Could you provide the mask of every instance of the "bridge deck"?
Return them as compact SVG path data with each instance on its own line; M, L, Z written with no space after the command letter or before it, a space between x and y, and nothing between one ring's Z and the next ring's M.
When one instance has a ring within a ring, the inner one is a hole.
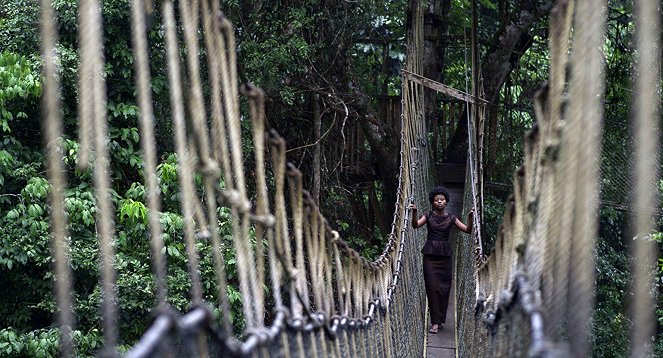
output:
M447 311L447 321L443 329L434 334L427 333L426 344L426 358L456 358L455 325L455 293L453 289L452 290Z
M449 305L447 309L447 321L443 329L436 334L427 333L426 342L426 358L456 358L455 317L455 283L453 283L449 301ZM446 211L460 217L463 206L463 197L464 189L462 185L445 183L450 193L451 199ZM452 240L452 247L455 247L455 240L459 231L453 229ZM430 325L427 317L427 329ZM465 218L460 219L465 222Z

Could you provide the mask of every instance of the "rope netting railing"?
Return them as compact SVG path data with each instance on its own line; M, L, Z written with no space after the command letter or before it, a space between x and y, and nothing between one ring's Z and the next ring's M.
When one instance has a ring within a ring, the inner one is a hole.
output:
M140 121L140 132L154 280L154 321L138 342L121 342L116 281L114 215L111 198L109 164L101 0L81 1L79 8L79 33L80 55L78 113L81 149L79 160L85 169L89 160L94 170L97 232L100 256L103 347L101 356L118 356L118 344L131 345L127 357L172 356L341 356L364 357L383 356L406 357L423 354L425 297L421 277L421 261L418 249L424 237L412 235L405 206L414 200L424 203L426 190L432 183L428 160L426 130L420 119L422 87L406 81L403 85L403 104L400 178L391 232L383 252L374 262L358 255L329 224L303 186L302 173L286 160L284 139L265 126L264 97L261 90L249 84L242 85L242 94L249 104L249 114L241 113L234 28L220 12L218 0L164 1L136 0L132 2L131 30ZM170 109L177 161L183 233L190 286L190 311L177 313L169 304L168 267L160 218L161 194L158 187L154 105L152 97L146 14L157 10L166 41L164 53L167 63ZM71 333L75 320L72 304L72 284L76 279L70 269L67 228L63 194L67 186L59 145L63 132L57 64L57 27L51 0L41 1L42 52L45 78L43 104L49 170L53 257L62 357L76 354ZM228 281L218 224L220 207L229 210L244 325L241 333L233 332L227 287ZM217 307L212 307L202 285L199 244L204 242L211 244L218 293L213 294ZM422 11L418 9L410 42L407 69L421 73L421 39ZM254 168L245 167L241 122L251 119ZM249 198L247 172L255 179L255 195ZM206 77L200 73L205 60ZM211 91L203 92L205 80ZM194 182L196 176L202 177L201 184Z
M602 145L603 151L601 165L600 198L601 207L610 208L625 212L633 212L636 208L634 204L630 199L632 194L631 188L636 186L636 178L631 174L634 169L631 157L634 137L623 135L624 127L623 121L606 118L605 123L605 134ZM656 171L661 165L659 156L659 163L648 168L652 172L647 175L656 175ZM646 209L655 211L659 217L663 217L663 211L660 206ZM652 150L660 154L661 149L660 145ZM618 136L613 133L621 133L623 136Z
M626 145L613 155L608 152L614 148L602 148L603 119L604 63L602 52L605 30L607 2L600 0L577 1L563 0L557 2L550 19L549 41L551 66L549 80L535 97L536 123L525 139L524 163L513 174L514 192L508 200L495 246L485 263L478 262L473 241L458 241L456 278L459 356L523 356L582 357L591 355L590 325L595 293L595 254L601 186L611 185L631 195L630 200L618 199L633 212L630 236L651 233L654 216L659 215L657 184L661 179L659 155L660 9L655 1L635 1L637 34L637 77L634 85L631 122L632 146ZM655 267L655 244L646 240L632 240L631 257L635 264L631 308L631 356L650 356L656 317L647 271ZM610 182L612 174L600 171L607 165L600 158L627 157L619 183ZM466 186L466 207L470 202L470 189Z

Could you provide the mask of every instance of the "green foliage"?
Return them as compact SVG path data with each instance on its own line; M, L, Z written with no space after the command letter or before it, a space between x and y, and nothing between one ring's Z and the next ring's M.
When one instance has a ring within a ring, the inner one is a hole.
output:
M361 255L369 260L374 260L378 258L384 248L384 245L380 245L368 240L364 237L354 236L350 236L345 238L344 238L349 245ZM342 221L336 223L339 223L341 227L349 225ZM375 234L379 236L379 229L375 227ZM382 240L376 240L381 244L382 244Z
M42 88L36 35L37 3L32 1L9 0L0 4L0 39L4 42L0 59L0 167L0 314L3 318L0 327L0 356L57 356L59 331L53 325L57 309L53 296L53 275L51 271L48 194L51 188L45 177L41 143L39 103ZM118 302L121 350L134 343L147 328L155 298L155 285L151 264L151 250L149 238L142 154L139 141L138 117L133 80L133 57L128 36L129 20L129 0L104 2L105 69L108 103L112 186L111 194L114 210ZM60 145L68 180L64 206L67 216L71 267L74 273L73 291L77 330L72 333L78 356L92 356L101 346L100 305L101 301L99 248L96 230L96 201L90 172L76 169L80 147L75 135L60 139ZM168 103L164 67L159 63L163 58L163 35L156 26L149 35L155 50L153 84L159 149L162 160L158 165L158 178L163 201L160 215L168 267L169 302L180 311L188 310L190 283L179 199L177 156L169 152L172 134L164 118L169 118L169 109L157 104ZM63 116L65 120L65 133L74 133L78 123L76 91L79 57L77 51L77 0L54 0L59 22L58 69L63 88ZM229 212L219 208L221 216L218 225L226 243L222 248L230 283L227 289L232 305L232 314L236 329L242 329L241 296L238 290L234 252L231 248ZM218 289L214 275L211 243L205 241L197 243L205 298L215 305L218 300Z
M53 357L57 355L58 351L58 343L59 335L57 330L44 330L34 331L24 335L20 335L11 329L0 329L0 352L3 356L26 357Z
M51 297L50 257L48 211L46 200L50 188L43 176L43 160L37 146L40 140L38 104L42 89L37 52L20 52L30 48L36 50L35 15L27 10L36 10L36 3L23 1L16 4L7 1L0 4L0 38L3 42L3 49L0 53L0 168L0 257L0 313L4 327L17 327L14 331L7 329L0 331L0 355L53 356L47 346L51 340L44 334L37 332L22 337L25 327L43 327L44 323L50 321L50 314L42 308L36 296ZM30 28L22 29L14 26L26 26L30 24ZM35 41L24 44L20 41Z
M246 14L248 18L246 22L236 22L241 37L238 46L238 52L242 63L247 72L261 75L250 79L257 85L270 90L277 90L274 94L278 98L286 103L292 104L302 94L292 83L293 77L301 77L307 72L306 67L301 65L307 62L312 51L311 46L316 46L308 42L305 36L316 16L308 1L303 2L302 6L286 6L277 1L272 3L259 1L252 4L253 10ZM243 10L238 4L231 2L225 2L230 16Z
M0 233L0 295L10 300L0 303L0 313L4 317L3 321L10 325L21 326L27 323L32 319L42 319L44 314L35 303L40 301L29 299L35 292L43 294L50 294L50 282L42 281L50 268L50 251L48 230L49 226L46 215L46 198L48 191L48 185L43 178L35 177L30 178L17 196L11 196L13 205L3 207L8 209L0 212L0 225L3 229ZM31 290L25 290L24 287L31 287Z
M631 320L628 316L628 306L633 276L630 271L633 263L629 256L629 249L625 239L626 235L625 230L629 213L605 207L601 210L600 223L600 237L597 243L596 256L596 305L593 318L591 335L593 346L593 355L599 357L627 357L629 352ZM652 288L652 293L657 298L656 309L658 320L656 339L653 345L654 356L660 356L663 351L663 297L661 293L663 289L663 268L659 263L663 263L663 257L659 252L658 267L652 267L652 277L654 281ZM657 230L649 236L640 237L636 240L652 240L657 241L662 236L660 232L663 222L660 222Z
M655 280L656 295L657 301L656 308L656 312L658 324L656 341L654 347L655 356L663 356L663 253L661 249L663 246L663 217L658 217L658 226L651 234L650 239L657 243L659 249L657 263L654 276ZM658 185L659 203L663 203L663 180L660 180Z
M597 301L592 322L592 331L593 355L597 357L626 357L628 353L629 342L628 331L630 324L626 314L626 294L630 280L628 257L625 252L616 250L604 239L600 239L597 243L596 262L597 275L596 300Z
M0 37L4 51L14 52L15 53L23 51L27 53L38 53L39 49L38 34L38 10L39 2L31 0L7 0L0 2Z
M54 357L58 355L59 343L59 331L54 328L36 330L25 334L21 334L11 327L0 329L0 356L5 357ZM89 352L93 352L102 346L102 338L97 329L93 329L88 332L84 333L79 330L74 330L71 335L77 350L76 356L93 356Z
M6 174L10 172L10 171L14 166L14 158L11 153L5 150L0 150L0 185L4 185L4 179Z
M34 73L34 64L29 61L24 57L15 53L4 52L0 54L0 127L2 132L7 133L11 132L10 123L16 119L25 119L29 116L19 109L14 109L12 105L12 101L18 99L24 99L30 97L39 97L41 90L40 76Z

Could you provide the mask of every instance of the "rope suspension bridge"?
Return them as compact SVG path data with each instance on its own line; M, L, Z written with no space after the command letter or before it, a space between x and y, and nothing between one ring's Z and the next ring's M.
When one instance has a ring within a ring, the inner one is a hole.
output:
M597 235L602 123L603 63L601 56L606 17L605 0L558 1L550 19L550 78L535 97L536 123L525 139L524 163L514 174L514 193L509 199L493 252L484 252L480 230L483 196L482 159L483 109L490 104L481 99L478 69L474 60L472 91L457 92L422 76L423 4L414 9L403 78L399 184L391 231L381 255L371 262L352 249L327 221L303 185L302 173L287 161L285 139L265 125L264 96L260 89L248 84L239 87L233 25L221 15L217 0L178 1L162 0L154 10L150 1L132 1L132 34L152 256L156 292L153 324L126 353L126 357L188 356L410 357L424 355L427 322L420 250L426 232L411 230L408 204L427 205L427 190L437 183L429 148L429 130L424 115L423 91L432 90L463 98L467 105L469 151L463 212L476 208L475 229L470 239L457 239L455 273L457 355L464 357L503 356L588 356L591 348L588 332L594 294L594 245ZM96 225L100 251L104 345L101 356L118 356L119 333L114 261L114 228L110 186L100 0L80 2L79 128L82 164L93 158L97 210ZM168 306L167 266L159 217L160 197L157 180L153 105L146 29L146 12L159 10L165 35L171 110L176 150L190 288L190 311L178 313ZM72 309L72 274L69 262L64 194L67 185L59 145L63 135L56 53L57 35L54 12L49 0L41 1L42 52L44 76L43 114L49 178L54 271L62 356L73 356L76 350L71 335L75 319ZM659 13L656 2L639 0L637 4L638 58L633 121L635 149L632 156L634 232L649 232L651 219L658 211L654 193L658 179L659 66ZM655 317L645 269L654 262L647 242L635 240L632 254L636 263L633 309L632 356L646 356ZM220 207L229 209L245 327L239 336L233 333L218 218ZM212 308L203 295L197 245L201 240L212 243L219 305ZM250 117L255 167L244 167L240 121ZM207 65L210 95L203 95L201 62ZM255 179L255 198L248 197L247 180ZM240 113L240 98L248 100L249 114ZM203 190L196 189L193 175L201 175ZM186 60L180 61L180 42L186 46Z

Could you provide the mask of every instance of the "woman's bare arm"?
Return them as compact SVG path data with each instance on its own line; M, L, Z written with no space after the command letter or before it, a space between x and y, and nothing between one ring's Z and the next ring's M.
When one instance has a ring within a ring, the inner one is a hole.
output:
M454 222L455 226L460 230L466 233L471 233L473 228L474 210L470 210L468 214L468 225L464 224L459 218L456 218Z
M412 213L411 224L414 229L416 229L422 226L426 223L426 216L424 215L417 219L417 208L415 204L410 204L409 207L412 211Z

